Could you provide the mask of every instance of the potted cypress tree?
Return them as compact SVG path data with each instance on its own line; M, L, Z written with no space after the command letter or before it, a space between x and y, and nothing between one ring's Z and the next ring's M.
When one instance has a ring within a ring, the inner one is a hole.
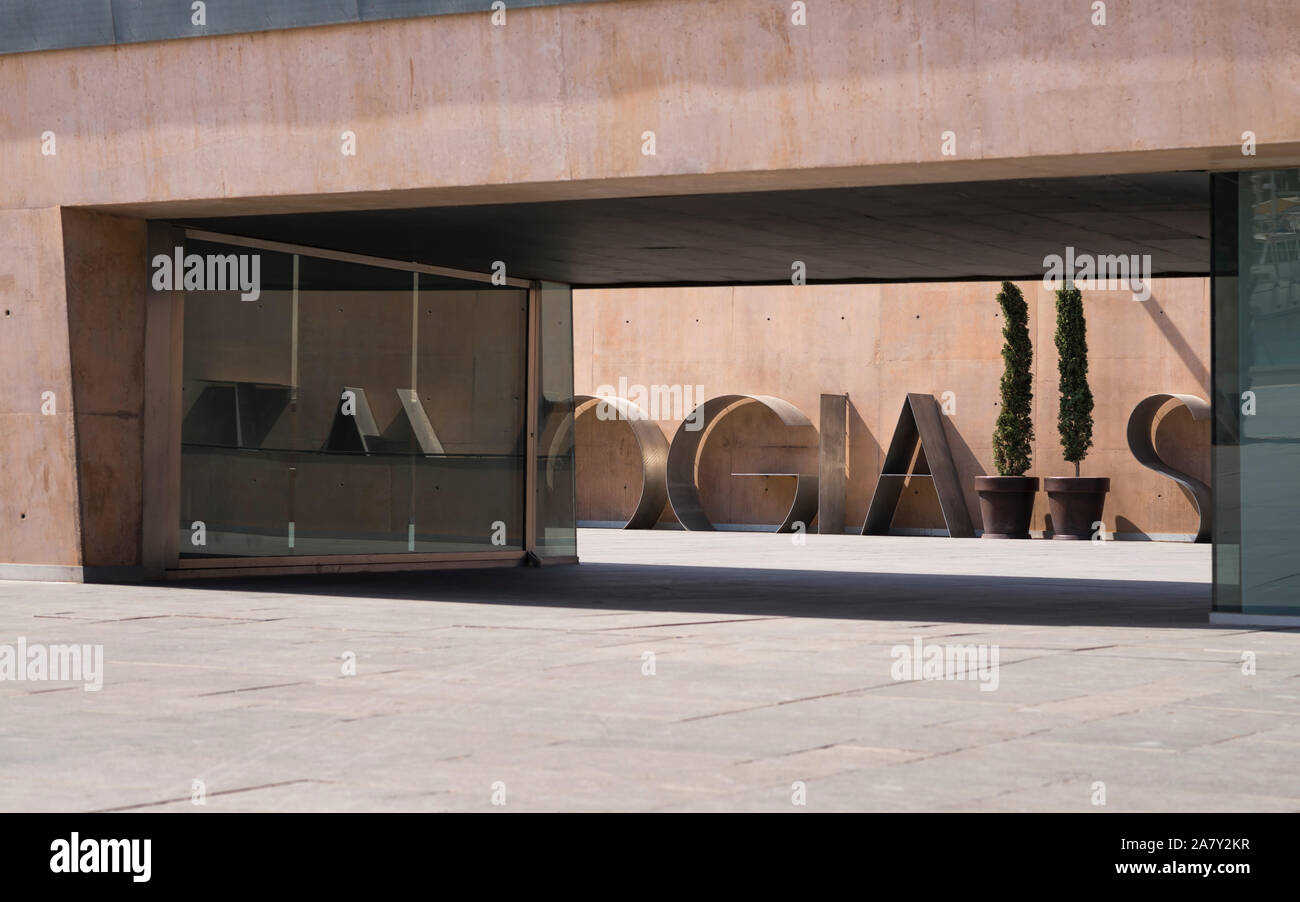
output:
M1000 384L1001 408L993 435L994 462L999 476L976 476L975 483L984 527L983 538L1028 538L1034 500L1040 483L1037 477L1024 476L1030 466L1034 432L1032 420L1033 377L1031 370L1033 350L1027 327L1027 305L1020 290L1012 282L1004 281L997 298L1004 320L1002 353L1004 368Z
M1093 443L1093 399L1088 382L1086 327L1081 290L1071 286L1057 291L1057 324L1055 336L1058 358L1060 404L1058 420L1059 437L1066 461L1074 464L1074 477L1049 477L1045 480L1054 539L1069 540L1090 539L1094 533L1094 524L1101 521L1109 482L1108 478L1080 477L1080 465Z

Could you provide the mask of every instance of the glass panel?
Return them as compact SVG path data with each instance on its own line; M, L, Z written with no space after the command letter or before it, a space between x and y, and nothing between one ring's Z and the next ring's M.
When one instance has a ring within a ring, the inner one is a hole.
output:
M1216 610L1266 614L1300 614L1300 495L1300 169L1239 173L1236 179L1236 236L1219 227L1222 191L1216 190L1215 276L1216 390L1220 423L1216 424L1215 479L1216 503ZM1234 236L1237 249L1236 273L1221 265L1219 248ZM1236 275L1236 292L1231 291L1231 276Z
M320 258L190 242L188 254L255 254L261 258L262 296L244 301L238 291L186 291L184 352L186 412L182 437L182 556L193 557L377 554L523 550L524 408L527 312L526 290Z
M410 550L412 442L397 391L409 387L412 341L412 307L415 285L413 273L299 256L296 404L292 405L271 447L288 450L294 541L288 553L300 555L401 553Z
M572 298L570 286L542 281L538 294L538 380L539 384L537 482L537 533L536 552L540 558L577 556L575 491Z
M1214 411L1212 460L1214 509L1213 529L1214 611L1240 612L1240 485L1238 407L1240 402L1238 282L1238 178L1236 172L1212 175L1212 292Z
M287 454L270 450L279 442L294 392L294 259L290 255L188 240L184 249L191 279L186 281L184 311L180 553L182 557L216 557L289 554L291 471ZM207 277L210 260L216 277L230 259L251 278L255 265L261 286L256 299L244 300L245 292Z
M524 543L524 510L526 451L525 380L527 353L527 290L480 285L469 289L423 274L421 280L414 382L428 421L415 483L414 502L419 543L432 550L522 550Z

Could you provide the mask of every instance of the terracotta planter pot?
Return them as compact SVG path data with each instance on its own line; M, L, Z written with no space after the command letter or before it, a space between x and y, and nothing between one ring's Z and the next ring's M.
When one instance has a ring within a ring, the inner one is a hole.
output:
M1090 540L1094 533L1094 524L1102 520L1105 499L1110 487L1109 478L1075 477L1047 477L1044 482L1048 495L1053 534L1052 538L1060 540Z
M1004 539L1028 539L1035 495L1039 487L1038 477L1012 476L981 476L975 478L975 488L978 494L984 530L981 538Z

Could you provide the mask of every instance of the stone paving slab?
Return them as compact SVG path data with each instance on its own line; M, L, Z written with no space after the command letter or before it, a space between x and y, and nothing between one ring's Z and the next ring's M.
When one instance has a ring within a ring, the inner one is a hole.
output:
M0 682L0 809L67 811L915 811L1300 810L1300 631L1209 626L1209 548L1184 544L1012 542L901 537L808 536L802 545L777 534L581 531L579 567L215 581L142 587L0 582L0 643L94 643L104 646L104 688L88 693L77 682ZM998 648L997 689L981 690L980 672L957 659L945 679L895 679L894 666L919 638L923 649ZM1092 804L1096 781L1106 783L1107 806ZM202 781L207 804L192 804L195 781ZM505 784L505 806L492 804L495 784ZM1253 652L1255 673L1242 672L1245 652Z

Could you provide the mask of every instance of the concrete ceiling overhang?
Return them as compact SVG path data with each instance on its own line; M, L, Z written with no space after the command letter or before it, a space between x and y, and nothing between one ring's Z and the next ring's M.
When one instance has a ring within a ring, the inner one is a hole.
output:
M728 284L789 284L795 261L805 264L808 282L913 281L1042 277L1045 257L1073 247L1077 254L1150 255L1153 276L1208 275L1210 258L1210 177L1204 172L1165 173L667 196L581 199L537 202L187 219L185 224L211 231L483 272L504 260L509 276L555 280L581 286Z

